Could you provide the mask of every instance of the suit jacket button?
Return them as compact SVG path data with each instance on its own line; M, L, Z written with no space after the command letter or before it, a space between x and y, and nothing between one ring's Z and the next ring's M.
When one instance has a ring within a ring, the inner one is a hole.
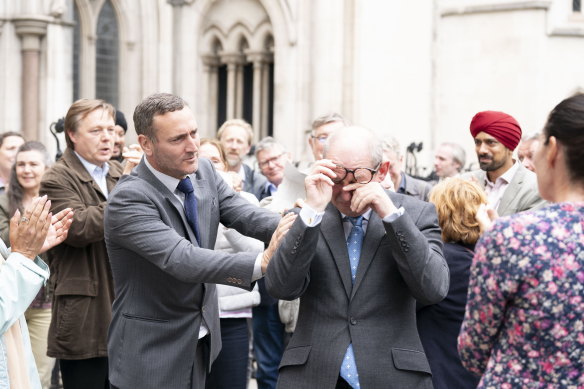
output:
M357 320L355 318L351 317L350 320L350 324L353 325L357 325Z

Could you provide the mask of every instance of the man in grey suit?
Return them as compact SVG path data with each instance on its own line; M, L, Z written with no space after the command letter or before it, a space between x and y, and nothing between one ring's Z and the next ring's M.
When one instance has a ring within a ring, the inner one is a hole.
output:
M390 135L383 135L383 144L384 160L389 162L388 174L382 184L385 188L394 190L395 192L408 195L427 202L432 186L427 182L413 177L407 174L402 170L403 166L404 157L400 149L400 145L396 138Z
M473 118L470 125L470 131L475 143L475 148L479 162L480 170L462 174L463 178L472 179L484 188L487 194L489 207L496 211L499 216L505 216L542 206L546 203L539 195L535 174L513 159L513 153L521 138L522 131L520 125L512 116L502 112L494 111L484 111L476 114Z
M268 291L275 297L288 300L300 297L300 307L297 325L281 361L278 388L428 388L432 388L430 368L416 329L416 301L428 304L436 303L446 296L449 284L449 271L443 256L438 221L433 205L402 194L387 192L380 183L388 172L388 162L382 162L382 144L372 132L361 128L345 127L337 130L329 137L324 160L316 162L305 182L307 196L304 207L269 264L265 280Z
M193 112L180 97L168 94L156 94L146 98L136 108L133 121L145 156L131 174L122 178L110 195L105 217L105 237L114 279L115 298L108 342L108 353L110 360L110 381L113 387L122 389L169 388L177 389L204 388L206 375L221 346L217 297L214 283L251 289L254 281L262 276L274 246L273 241L267 251L260 255L244 253L230 254L213 250L219 223L267 243L278 225L279 215L252 205L228 187L207 159L198 159L199 134Z

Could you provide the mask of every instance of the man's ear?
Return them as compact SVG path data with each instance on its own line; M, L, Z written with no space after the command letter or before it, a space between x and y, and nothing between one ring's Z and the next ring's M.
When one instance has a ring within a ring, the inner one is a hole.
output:
M75 132L68 130L66 130L66 133L67 135L70 139L73 144L75 144L76 143L75 136L76 135Z
M389 171L390 163L389 161L383 161L380 165L378 169L377 175L378 177L378 181L381 182L384 180Z
M148 137L142 134L138 135L138 142L140 146L144 152L147 156L151 156L153 153L153 144L152 140Z

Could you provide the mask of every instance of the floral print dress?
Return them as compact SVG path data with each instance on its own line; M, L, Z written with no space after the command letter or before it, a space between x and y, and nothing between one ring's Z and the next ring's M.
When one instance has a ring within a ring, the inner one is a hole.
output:
M556 203L536 211L525 212L497 220L492 228L477 243L471 273L465 317L458 340L458 348L463 365L470 371L482 376L478 388L514 389L519 388L584 388L584 203Z

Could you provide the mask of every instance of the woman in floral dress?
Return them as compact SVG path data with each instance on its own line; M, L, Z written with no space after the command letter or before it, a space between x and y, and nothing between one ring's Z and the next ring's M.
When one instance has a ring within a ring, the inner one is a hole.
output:
M465 317L458 340L458 348L463 365L470 371L482 376L478 388L584 388L584 94L579 94L561 102L549 115L535 159L539 190L542 197L552 203L543 209L525 212L497 220L478 242L472 267Z

